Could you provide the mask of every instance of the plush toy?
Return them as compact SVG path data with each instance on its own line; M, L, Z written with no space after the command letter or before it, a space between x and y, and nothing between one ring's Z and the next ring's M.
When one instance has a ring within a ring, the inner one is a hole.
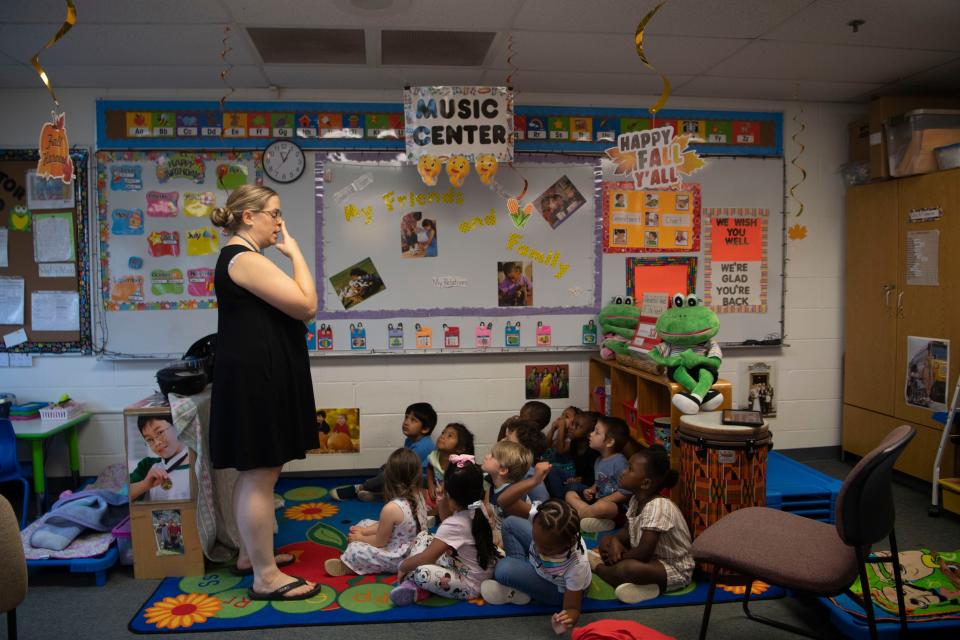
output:
M717 315L707 307L699 305L695 295L684 296L678 292L672 299L672 305L657 319L656 330L663 342L648 354L652 360L668 368L668 376L688 391L675 394L672 400L673 405L684 414L697 414L700 410L711 411L717 409L723 402L723 395L710 389L717 379L722 356L719 344L713 340L719 329L719 321Z
M606 359L613 359L616 353L627 355L636 355L627 348L634 335L640 318L640 309L632 304L631 298L615 298L612 303L602 308L600 312L598 321L603 333L603 339L601 345L601 356Z

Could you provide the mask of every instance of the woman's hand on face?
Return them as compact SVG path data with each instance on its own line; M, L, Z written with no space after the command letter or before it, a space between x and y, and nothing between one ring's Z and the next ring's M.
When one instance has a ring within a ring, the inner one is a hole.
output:
M288 231L285 222L281 217L280 223L281 227L280 231L281 237L274 246L284 255L289 257L301 251L297 242Z

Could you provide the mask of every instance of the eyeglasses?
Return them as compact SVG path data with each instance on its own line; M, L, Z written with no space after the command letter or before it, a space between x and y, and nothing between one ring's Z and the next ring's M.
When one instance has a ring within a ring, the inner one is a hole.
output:
M270 210L260 210L260 212L266 213L270 215L274 220L276 220L282 217L282 213L281 209L274 209Z
M154 444L158 444L161 442L165 443L167 440L167 436L171 427L168 426L161 429L156 432L156 437L145 437L144 439L147 445L152 447Z

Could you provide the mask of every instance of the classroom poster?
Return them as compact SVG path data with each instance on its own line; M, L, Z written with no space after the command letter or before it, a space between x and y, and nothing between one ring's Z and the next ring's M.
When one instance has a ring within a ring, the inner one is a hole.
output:
M605 182L603 192L603 226L604 252L658 253L671 252L700 252L700 187L696 184L688 184L675 191L637 190L631 182Z
M406 148L407 157L416 160L429 155L444 161L459 155L472 162L482 155L492 155L499 162L513 162L512 132L514 123L513 90L508 87L460 86L415 86L404 90L404 113Z
M678 293L685 295L695 292L697 261L697 257L666 257L626 258L626 295L634 300L634 304L641 307L646 299L653 298L652 294L666 295L668 300Z
M950 340L911 336L907 336L907 367L904 392L906 403L911 406L927 409L934 412L947 410L947 389L949 377Z
M766 313L769 274L767 257L769 209L712 208L704 209L705 230L704 303L709 306L717 313Z
M105 310L115 311L211 309L217 305L212 286L213 271L221 244L221 231L210 224L209 215L217 204L223 204L232 189L246 182L262 184L260 152L157 152L98 152L98 204L100 228L101 287Z
M310 454L320 454L355 453L360 451L360 413L359 408L317 408L316 413L317 437L317 446L306 452Z

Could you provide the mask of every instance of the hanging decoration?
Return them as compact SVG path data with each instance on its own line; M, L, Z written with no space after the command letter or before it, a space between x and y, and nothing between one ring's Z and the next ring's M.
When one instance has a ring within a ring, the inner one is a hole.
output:
M683 175L691 175L705 166L705 161L701 159L696 151L688 148L690 140L688 135L676 136L672 124L656 128L624 133L618 136L616 147L608 148L605 152L616 164L614 171L615 175L629 175L634 181L637 189L661 190L678 188L682 185Z
M475 162L478 175L484 183L488 184L500 162L513 162L513 91L508 87L459 86L432 86L428 87L407 87L404 92L404 112L406 151L408 158L416 162L419 174L426 185L435 186L444 163L451 186L461 187L470 172L470 164Z
M799 149L790 162L800 173L800 179L792 184L788 191L789 195L799 206L795 217L801 216L805 208L803 201L796 196L796 190L805 182L807 175L806 169L799 164L798 160L805 150L805 146L799 139L805 128L805 124L801 118L804 112L801 104L792 119L796 128L790 139ZM805 225L798 223L789 228L788 233L789 239L797 241L805 239L807 235L807 229ZM797 100L799 96L799 83L795 86L794 99Z
M654 67L649 62L644 51L643 44L644 32L649 22L666 2L664 1L659 4L644 16L637 26L635 34L635 44L637 53L643 64L652 71L655 71ZM657 102L647 110L654 116L665 105L671 94L671 84L665 74L660 74L663 83L663 87L661 95Z
M38 143L39 153L37 177L49 179L59 179L67 185L72 182L74 175L73 161L69 153L69 144L65 124L65 114L61 109L53 87L46 72L39 62L39 55L58 41L77 23L77 12L73 0L66 0L66 15L65 20L57 32L31 59L31 64L48 90L54 103L51 122L45 123L41 130Z
M219 75L220 80L228 91L219 99L220 110L223 111L225 102L235 91L231 84L227 81L227 77L231 71L234 65L226 60L228 54L232 52L232 48L227 44L231 36L232 28L228 25L224 26L222 45L222 49L220 53L220 58L224 66ZM223 135L221 130L221 136Z

